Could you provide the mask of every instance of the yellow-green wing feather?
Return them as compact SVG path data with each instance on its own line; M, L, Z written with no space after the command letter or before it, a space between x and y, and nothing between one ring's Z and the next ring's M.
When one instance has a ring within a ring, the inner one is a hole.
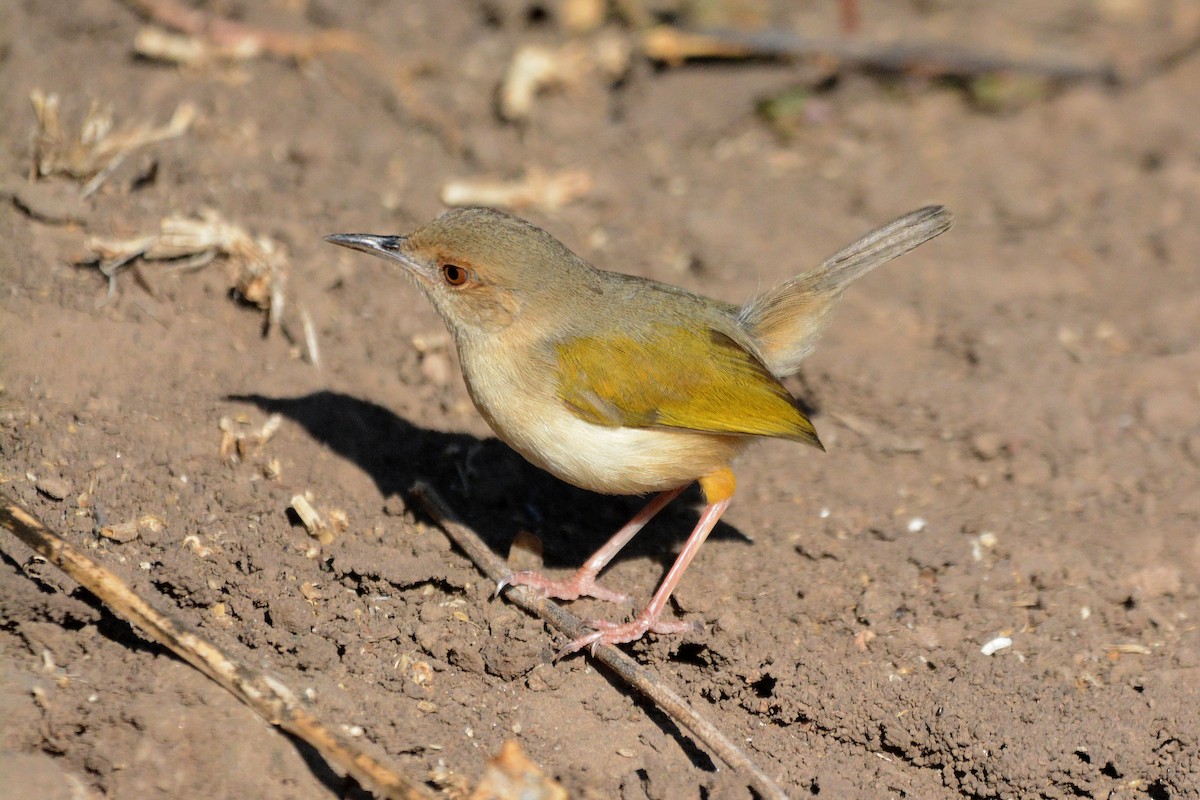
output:
M608 427L668 427L710 432L767 436L794 440L821 447L814 428L790 394L755 356L720 331L661 325L635 336L622 334L600 338L575 338L557 344L556 353L560 374L559 397L579 418Z

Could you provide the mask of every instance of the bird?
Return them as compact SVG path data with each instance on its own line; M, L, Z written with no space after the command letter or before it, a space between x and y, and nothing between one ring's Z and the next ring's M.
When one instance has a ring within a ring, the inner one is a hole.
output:
M780 381L800 370L849 283L951 228L953 215L943 206L926 206L875 229L810 270L736 305L643 277L595 268L542 228L499 210L477 207L452 209L406 235L332 234L328 242L374 255L400 267L433 304L452 334L466 387L473 403L498 438L535 465L570 484L601 494L655 496L570 577L556 580L532 571L513 572L499 585L525 585L542 596L566 600L587 596L611 602L629 602L629 596L601 585L597 576L644 525L693 483L699 484L705 502L699 520L646 606L629 621L589 620L589 631L561 648L559 656L599 645L633 642L647 633L676 634L699 629L690 621L662 618L670 596L735 494L734 460L754 441L772 437L824 449L802 405Z

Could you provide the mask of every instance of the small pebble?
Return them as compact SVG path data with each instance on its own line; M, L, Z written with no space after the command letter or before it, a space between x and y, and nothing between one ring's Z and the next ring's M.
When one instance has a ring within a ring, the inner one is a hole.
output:
M60 501L66 498L71 492L71 488L69 483L61 477L44 477L37 480L35 485L37 490L49 498Z
M990 656L1001 650L1011 647L1014 641L1009 637L1001 636L993 639L983 645L980 651L984 656Z
M451 376L451 366L447 357L441 353L428 353L421 359L420 370L423 376L433 385L439 387L444 387L449 383Z
M392 494L386 500L383 509L384 514L388 516L399 517L404 515L406 508L404 500L399 494Z
M1001 437L997 434L988 432L975 435L971 440L971 450L976 457L983 461L993 460L1001 454L1003 447Z
M126 543L137 539L139 535L139 528L137 522L131 521L109 526L102 527L99 534L104 537L119 543Z

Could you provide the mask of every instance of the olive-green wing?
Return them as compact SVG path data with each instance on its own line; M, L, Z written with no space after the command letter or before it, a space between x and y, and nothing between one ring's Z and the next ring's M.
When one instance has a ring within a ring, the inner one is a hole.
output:
M813 426L790 394L756 357L720 331L663 325L634 335L576 338L559 343L555 349L560 374L558 392L561 399L577 416L595 424L613 427L667 427L719 433L732 433L785 438L821 447Z

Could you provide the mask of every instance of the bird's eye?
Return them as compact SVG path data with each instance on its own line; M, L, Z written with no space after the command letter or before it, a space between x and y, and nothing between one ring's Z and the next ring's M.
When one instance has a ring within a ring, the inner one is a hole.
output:
M443 278L448 285L455 286L461 286L467 283L470 278L470 273L466 268L456 265L447 263L441 266L441 271Z

